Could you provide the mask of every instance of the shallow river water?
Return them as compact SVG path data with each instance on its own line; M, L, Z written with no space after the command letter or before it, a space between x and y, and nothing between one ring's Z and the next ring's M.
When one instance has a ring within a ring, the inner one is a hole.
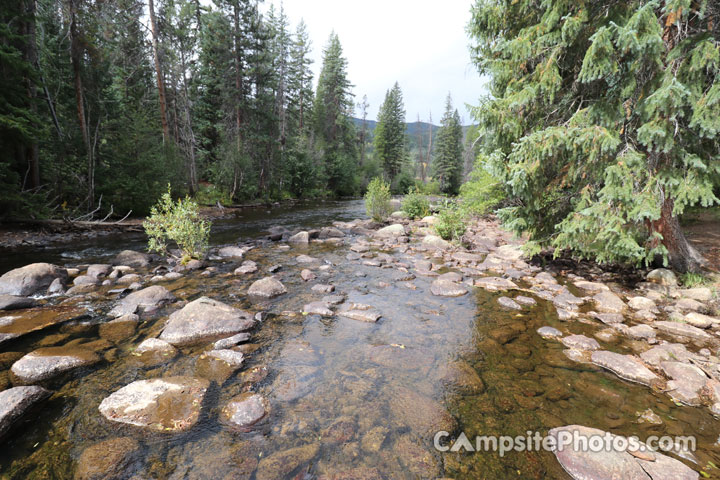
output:
M440 453L433 448L434 432L426 419L445 409L458 422L457 432L475 435L519 435L574 423L626 435L697 435L698 447L693 461L673 455L694 469L716 474L707 462L720 465L720 424L706 409L677 406L665 394L624 381L593 366L568 361L559 342L543 340L535 331L546 324L567 332L591 335L597 328L578 322L560 322L552 305L539 299L537 306L519 313L502 310L495 300L503 294L476 289L458 299L431 296L431 277L416 276L412 290L394 268L381 268L346 259L349 245L312 244L283 250L275 243L252 249L245 257L258 263L259 272L244 276L232 275L239 262L215 260L216 274L206 277L195 272L163 285L182 301L207 296L253 313L264 312L262 321L253 331L244 366L237 374L213 382L197 426L185 434L151 434L112 424L99 415L98 406L105 397L136 380L179 375L198 376L197 356L206 346L182 349L182 355L158 367L146 368L136 362L131 351L145 338L157 336L174 305L145 317L136 332L120 337L99 330L116 298L105 286L78 303L88 311L82 318L0 345L0 386L7 383L11 352L27 353L39 347L96 342L104 360L90 368L76 370L45 385L56 393L0 447L0 478L73 479L80 454L88 447L110 438L129 436L141 442L141 457L127 469L138 479L254 478L258 461L294 449L298 467L281 474L293 478L454 478L459 479L568 478L550 452L474 453ZM228 243L256 236L272 225L314 227L363 216L362 202L352 201L244 213L240 218L218 222L213 243ZM51 261L68 266L106 261L120 249L141 247L142 238L95 240L89 244L54 246L41 252L17 252L14 259L5 258L1 271L32 261ZM330 318L302 314L303 304L323 298L310 287L319 282L330 283L351 302L372 305L383 317L376 323L364 323L337 316ZM236 433L223 426L218 419L222 405L248 388L269 398L271 414L249 433ZM268 266L283 265L276 274L289 292L268 302L252 303L245 294L250 283L267 275ZM317 282L303 282L296 256L306 254L331 267L325 271L316 268ZM425 258L422 253L388 251L396 261L410 265ZM664 421L660 426L638 422L638 415L650 408ZM606 348L626 351L630 344L614 344Z

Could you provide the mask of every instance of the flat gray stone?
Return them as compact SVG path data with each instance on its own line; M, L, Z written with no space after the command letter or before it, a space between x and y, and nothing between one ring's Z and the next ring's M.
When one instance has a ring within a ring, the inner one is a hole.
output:
M11 371L15 380L22 384L33 384L50 379L76 368L92 365L100 360L94 352L80 347L50 347L36 350L26 355L12 365Z
M668 382L667 389L669 395L675 400L687 405L696 406L700 405L701 401L701 394L709 379L702 370L695 366L676 361L667 361L660 364L661 368L666 375L672 379Z
M398 237L405 235L405 227L400 224L394 224L389 226L382 228L375 232L375 236L382 238Z
M269 298L273 298L283 294L287 293L287 289L285 287L280 281L273 277L267 277L253 283L248 290L248 295L258 297Z
M35 263L23 267L11 270L0 276L0 294L22 296L29 296L47 288L56 278L67 279L67 270L54 265L46 263Z
M114 259L112 263L113 265L117 265L133 267L144 267L150 264L150 256L144 253L130 250L124 250L117 255Z
M602 313L622 313L626 310L626 305L619 296L609 291L603 291L596 294L593 298L597 310Z
M33 307L37 304L36 300L30 297L18 296L14 295L0 294L0 310L11 310L24 309Z
M250 431L254 425L267 416L269 409L269 403L265 398L258 394L250 392L246 392L232 399L222 408L219 421L235 430L246 432Z
M583 335L572 335L561 338L562 343L567 347L573 349L585 351L592 351L600 349L599 343L595 340L591 338L587 337Z
M218 250L218 255L223 258L242 258L247 250L243 248L235 246L226 246L228 247L223 247Z
M176 297L162 286L154 285L131 293L119 301L113 309L109 312L109 316L118 317L143 311L150 308L154 308L175 301Z
M206 297L201 297L170 315L169 319L159 338L173 345L185 345L223 336L232 335L251 329L255 325L255 321L250 313L244 311Z
M458 297L467 294L468 292L467 288L459 284L446 280L435 280L431 286L431 293L436 296L451 297Z
M591 354L591 362L612 372L626 380L650 386L662 381L659 377L642 364L638 359L630 355L623 355L607 351L596 351Z
M507 309L514 310L521 310L524 308L514 300L508 297L504 297L499 297L497 300L498 304Z
M499 277L485 277L483 278L479 278L474 280L474 285L485 289L491 291L503 291L511 289L517 289L518 287L515 283L507 279Z
M318 302L313 302L306 304L303 308L303 313L311 315L318 315L326 317L330 317L334 315L334 312L329 308L329 304L325 302L320 301Z
M552 327L548 326L545 326L538 329L537 332L542 338L549 339L555 339L559 338L563 336L562 332Z
M711 339L711 335L703 330L688 324L684 323L668 321L657 321L652 324L656 329L663 333L675 336L683 337L696 340L707 341Z

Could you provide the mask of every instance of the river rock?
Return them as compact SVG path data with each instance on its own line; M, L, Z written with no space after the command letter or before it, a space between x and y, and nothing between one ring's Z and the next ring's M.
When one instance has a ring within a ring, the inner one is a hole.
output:
M250 339L251 335L247 332L243 332L217 341L213 344L213 350L219 350L231 348Z
M665 361L660 364L661 368L666 375L671 378L667 385L667 391L673 400L678 401L687 405L696 406L701 403L701 394L709 379L702 370L696 366L676 361Z
M657 307L654 301L646 297L637 296L629 299L628 304L629 307L634 310L639 310L656 311Z
M604 284L596 282L592 282L584 280L574 281L574 285L582 290L586 291L590 293L598 293L604 291L609 291L609 287Z
M587 438L586 442L576 442L580 444L592 444L591 437L603 438L608 433L601 430L578 425L571 425L552 429L547 433L558 443L564 438L570 439L570 443L563 448L556 448L554 452L557 459L565 471L575 480L606 480L611 479L634 480L659 480L664 479L671 480L697 480L699 477L697 473L679 461L658 452L652 452L648 450L633 453L604 448L599 451L577 448L572 440L575 435ZM615 434L609 434L611 439L610 445L615 444ZM650 459L637 458L646 457Z
M429 451L417 439L413 439L411 435L401 435L394 444L393 454L410 474L413 478L432 479L439 478L441 471L440 463L433 453Z
M521 310L524 308L516 302L516 301L508 297L503 296L497 299L498 304L507 309L514 310Z
M625 319L623 315L618 313L606 313L590 312L590 316L591 316L599 320L605 324L612 325L616 324L623 323Z
M118 390L103 400L99 407L100 413L107 419L111 421L159 431L172 433L186 431L193 427L198 420L209 382L207 380L188 377L169 377L136 381Z
M446 280L435 280L431 286L431 293L436 296L451 297L458 297L467 294L468 292L467 288L459 284Z
M130 250L124 250L117 255L111 264L115 265L134 267L145 267L150 264L151 260L150 256L144 253Z
M353 320L369 323L375 323L381 318L381 314L371 309L366 309L352 308L356 305L352 305L348 308L344 309L339 312L339 315Z
M74 476L74 480L122 480L130 478L133 473L134 467L140 460L140 445L135 439L128 437L110 439L94 445L85 449L79 459Z
M100 284L100 280L96 277L87 275L82 275L74 278L73 283L74 286L85 285L96 285Z
M155 338L147 338L133 351L132 355L139 358L142 363L147 366L155 366L166 362L172 359L178 354L178 350L172 345L166 341Z
M218 249L218 255L223 258L242 258L247 251L247 249L236 246L228 246Z
M474 280L474 285L485 289L491 291L503 291L511 289L517 289L518 287L515 283L507 279L500 277L485 277L483 278L479 278Z
M323 293L331 293L335 291L335 287L334 285L324 284L316 284L310 289L314 292Z
M400 224L394 224L389 226L382 228L375 232L375 236L382 238L398 237L405 235L405 227Z
M665 286L677 286L677 278L675 274L671 271L667 269L662 268L651 271L647 276L647 281L653 283Z
M22 418L25 413L35 405L49 397L51 392L39 386L21 386L8 389L0 392L0 439L2 439L10 430L15 422Z
M135 333L140 318L135 314L128 314L108 322L104 323L99 326L99 336L104 339L116 343L129 338Z
M307 269L303 269L300 274L301 277L305 282L313 280L317 277L316 276L311 270Z
M234 270L234 274L238 275L242 275L254 273L258 271L258 267L256 262L249 260L242 262L241 266Z
M8 295L27 296L32 295L48 287L56 278L67 279L67 270L54 265L46 263L35 263L20 268L14 269L0 276L0 294Z
M672 335L695 340L706 341L710 340L712 337L708 333L703 330L688 324L678 322L666 321L658 321L653 323L653 326L661 332Z
M596 351L591 354L591 362L610 371L626 380L651 386L661 381L661 379L651 371L636 358L630 355L622 355L617 353L606 351Z
M267 277L253 283L248 290L248 295L258 297L269 298L273 298L283 294L287 293L287 289L285 287L280 281L273 277Z
M233 375L238 370L239 370L244 362L244 356L242 352L228 349L206 351L199 357L196 363L196 371L198 376L215 382L220 386Z
M542 338L547 339L556 339L562 337L562 332L552 327L548 326L538 328L537 332Z
M219 421L235 430L242 432L247 432L251 431L253 426L261 420L266 417L269 411L269 405L266 399L258 394L250 392L246 392L232 399L222 408Z
M109 313L110 316L117 317L142 311L158 307L176 300L175 296L162 286L154 285L134 292L121 299Z
M60 278L55 278L48 288L47 293L49 295L59 295L65 293L65 286L63 280Z
M90 350L79 347L49 347L36 350L26 355L12 365L11 372L19 384L32 384L47 380L76 368L87 366L97 363L100 359L95 353Z
M626 310L626 305L619 296L609 291L602 291L594 296L593 298L597 310L602 313L622 313Z
M713 299L713 295L712 290L706 287L698 287L696 288L685 289L679 291L681 297L687 298L701 302L707 302Z
M310 239L309 233L306 231L302 231L288 238L288 242L290 243L303 244L308 244Z
M334 312L329 308L329 304L325 302L320 301L318 302L313 302L306 304L303 308L303 313L311 315L318 315L326 317L330 317L334 315Z
M698 328L705 329L709 328L720 323L720 319L697 313L698 312L692 312L687 314L684 318L684 320L686 323Z
M332 227L323 227L320 231L319 238L323 239L332 238L341 238L346 235L340 230L336 228Z
M481 393L485 390L485 385L482 379L474 368L466 361L460 360L449 363L442 370L441 380L448 388L466 395L477 395Z
M319 444L310 444L276 452L260 460L256 474L256 480L274 480L287 477L298 468L308 463L317 456L320 448Z
M405 387L397 387L393 392L390 401L390 407L394 417L402 424L407 426L422 438L431 438L436 432L441 431L453 432L457 427L457 423L442 405L431 398L427 397L416 391Z
M428 247L444 250L450 249L452 246L452 244L438 236L434 235L426 235L422 241L422 245Z
M35 306L37 302L34 298L14 295L0 294L0 310L13 310L30 308Z
M587 337L583 335L568 335L570 336L563 337L561 341L566 347L573 349L585 351L592 351L600 349L600 346L597 341L591 338Z
M656 331L650 325L641 324L628 328L626 331L627 336L632 339L639 340L645 340L654 339L656 336Z
M696 312L704 309L704 305L698 301L688 298L682 298L675 303L676 309L683 311L694 311Z
M202 297L187 304L182 309L171 314L159 338L173 345L183 345L195 343L212 338L233 335L250 329L255 325L255 321L250 313L244 311L206 297Z

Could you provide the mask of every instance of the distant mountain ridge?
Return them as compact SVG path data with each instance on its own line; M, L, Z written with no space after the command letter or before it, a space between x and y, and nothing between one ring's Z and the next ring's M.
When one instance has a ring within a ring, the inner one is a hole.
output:
M415 122L406 123L406 133L410 136L415 136L419 133L426 135L431 125L433 134L434 135L441 127L427 122ZM377 125L377 121L368 119L367 122L368 131L373 133ZM363 125L363 120L358 118L352 117L352 121L358 129L361 129Z

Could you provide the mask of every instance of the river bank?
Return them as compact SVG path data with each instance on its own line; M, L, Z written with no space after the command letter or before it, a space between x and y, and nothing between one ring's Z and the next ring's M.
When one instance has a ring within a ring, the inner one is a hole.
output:
M431 218L380 225L366 220L340 221L315 229L288 228L278 223L261 237L214 248L206 261L180 266L137 252L125 252L104 264L87 265L79 258L57 267L35 267L0 279L0 286L34 298L4 298L24 308L6 312L0 332L0 396L26 383L42 387L23 392L24 401L0 423L15 426L0 457L0 475L29 477L44 472L54 478L222 478L286 478L305 472L317 478L561 478L584 474L573 469L581 453L557 457L549 452L526 452L505 456L435 451L433 432L515 435L579 425L623 435L697 435L698 451L672 451L642 459L627 453L591 459L585 466L598 478L619 461L628 475L660 465L671 478L698 478L698 472L718 462L715 443L720 433L715 414L720 413L717 295L709 289L682 289L668 271L654 271L631 289L600 272L573 273L541 268L524 261L517 241L491 221L474 220L466 237L468 249L448 244L432 234Z

